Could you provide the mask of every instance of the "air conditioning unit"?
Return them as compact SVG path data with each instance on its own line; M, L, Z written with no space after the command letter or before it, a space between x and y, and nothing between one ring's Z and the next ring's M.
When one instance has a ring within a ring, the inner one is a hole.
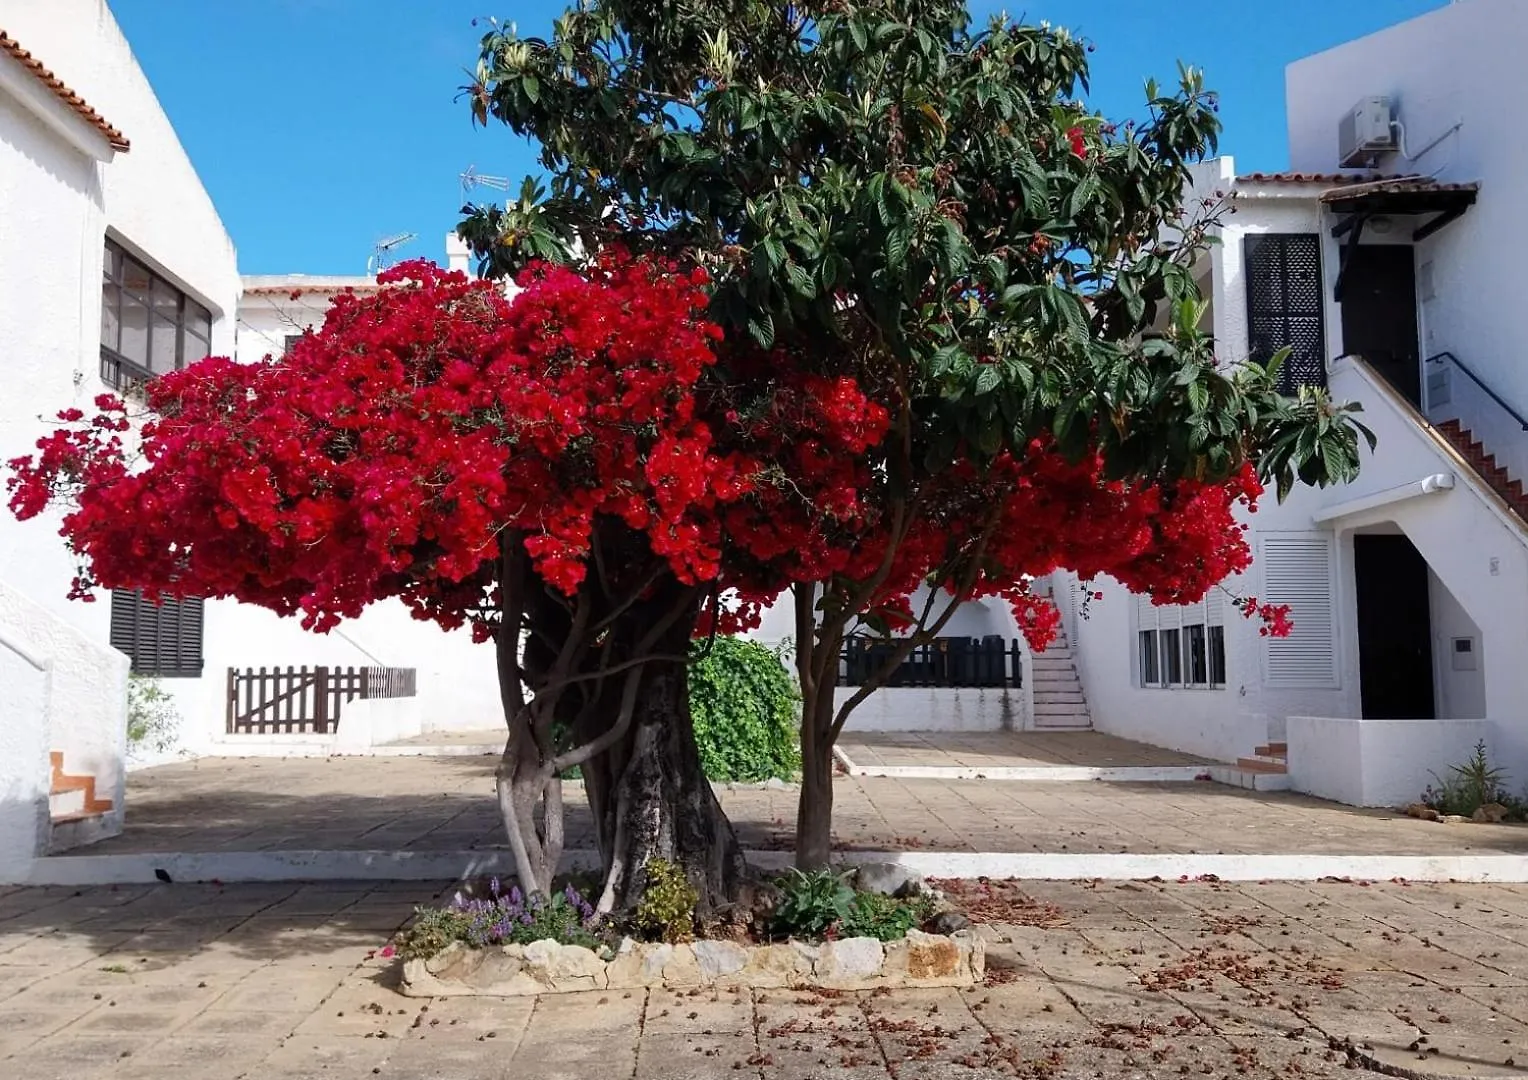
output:
M1396 149L1395 135L1391 105L1388 97L1376 96L1363 99L1345 114L1339 125L1339 161L1342 168L1367 167L1375 155Z

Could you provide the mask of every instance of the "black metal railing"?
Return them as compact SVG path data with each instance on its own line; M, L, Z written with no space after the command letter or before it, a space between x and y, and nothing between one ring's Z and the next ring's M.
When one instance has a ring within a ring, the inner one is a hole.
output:
M1447 362L1461 371L1483 392L1515 421L1523 431L1528 432L1528 419L1518 412L1497 393L1469 367L1450 351L1443 351L1427 358L1426 364Z
M884 684L889 687L1001 688L1022 686L1022 647L1018 639L1007 641L999 635L988 635L981 638L944 637L916 646L898 665ZM863 637L851 637L843 643L840 658L838 686L860 686L885 668L899 647L897 643Z

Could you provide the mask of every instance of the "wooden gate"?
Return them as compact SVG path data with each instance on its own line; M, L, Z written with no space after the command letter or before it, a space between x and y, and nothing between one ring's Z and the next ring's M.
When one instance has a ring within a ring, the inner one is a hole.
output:
M416 670L411 668L289 667L228 669L227 694L227 733L232 734L328 734L337 730L345 702L354 700L411 697L416 693Z

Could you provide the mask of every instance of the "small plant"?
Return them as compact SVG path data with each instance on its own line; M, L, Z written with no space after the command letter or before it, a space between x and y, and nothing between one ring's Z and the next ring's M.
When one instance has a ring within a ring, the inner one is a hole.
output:
M774 931L782 935L814 938L823 936L850 919L856 898L855 890L847 883L853 872L839 874L827 869L804 871L794 868L777 882L782 894L774 912Z
M1432 773L1437 786L1428 785L1420 801L1440 814L1471 816L1482 806L1492 803L1517 803L1503 790L1508 775L1505 770L1490 764L1484 739L1476 743L1473 755L1463 763L1450 766L1446 777Z
M454 909L416 908L414 922L402 933L397 952L405 959L428 958L441 952L454 942L466 940L467 924L466 916Z
M128 974L128 968L121 964L111 964L100 967L101 972L114 974Z
M550 897L523 894L517 885L504 892L497 877L489 882L487 898L474 898L458 893L446 909L416 908L415 920L400 939L399 952L405 959L435 955L456 940L479 948L498 944L523 944L549 938L564 944L596 948L602 944L598 935L598 921L592 905L571 885Z
M162 752L174 746L181 719L171 694L163 688L157 677L134 674L128 680L127 739L129 749Z
M694 935L696 906L700 895L679 865L660 859L652 859L646 864L647 884L635 915L635 929L644 936L671 943L688 942Z
M855 895L848 918L842 924L840 937L869 937L884 941L898 940L907 936L908 931L918 927L932 915L931 902L924 898L903 900L877 893L861 892Z

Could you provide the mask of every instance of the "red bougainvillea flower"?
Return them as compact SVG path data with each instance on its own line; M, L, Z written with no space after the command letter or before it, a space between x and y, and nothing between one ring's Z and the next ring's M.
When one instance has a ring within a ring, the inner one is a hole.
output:
M151 595L232 597L301 618L321 631L385 598L399 598L419 617L489 638L500 536L515 535L546 586L570 596L589 579L595 533L618 526L641 537L642 573L663 573L726 598L700 620L699 632L757 627L762 610L793 582L881 579L863 608L893 628L915 620L913 598L925 585L1006 602L1032 647L1044 648L1059 626L1054 606L1030 592L1028 581L1065 568L1088 580L1105 574L1161 603L1189 603L1252 562L1236 509L1254 509L1261 489L1250 466L1221 481L1141 485L1106 480L1097 456L1069 463L1043 438L979 471L966 462L927 484L922 512L900 539L883 575L894 523L879 450L894 404L846 376L827 378L783 344L769 351L727 339L707 317L706 273L611 251L583 272L543 266L528 269L512 302L494 286L415 261L382 273L376 293L337 297L321 328L300 338L288 355L249 365L212 357L147 385L148 418L135 432L121 400L103 394L93 415L66 409L32 456L11 461L10 507L21 518L35 517L56 499L70 504L61 530L82 564L73 592L87 597L94 586L141 588ZM1242 601L1273 635L1288 633L1288 608ZM984 520L994 521L972 574L976 551Z

